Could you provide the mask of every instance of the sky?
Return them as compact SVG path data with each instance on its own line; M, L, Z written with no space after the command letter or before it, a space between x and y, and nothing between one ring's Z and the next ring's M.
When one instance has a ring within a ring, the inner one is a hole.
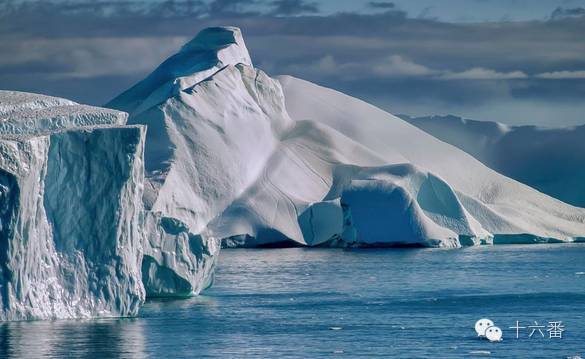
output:
M508 123L553 126L571 126L585 123L585 0L408 0L382 1L318 0L194 0L157 1L153 0L73 0L37 1L3 0L0 4L0 89L27 91L65 97L84 103L102 105L144 77L203 28L208 26L233 25L240 27L255 65L271 75L289 74L356 96L393 113L418 116L452 114L473 119Z
M548 18L556 7L569 8L576 8L585 6L585 1L581 0L393 0L394 7L405 11L409 17L417 18L421 17L435 19L448 22L471 22L512 20L516 21L543 20ZM318 2L322 14L333 14L340 11L355 12L366 12L371 9L370 3L375 3L376 1L344 0L323 0ZM385 1L377 1L383 3Z

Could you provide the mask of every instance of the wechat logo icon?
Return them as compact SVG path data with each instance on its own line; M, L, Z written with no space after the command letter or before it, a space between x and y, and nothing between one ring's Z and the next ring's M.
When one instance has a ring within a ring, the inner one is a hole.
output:
M502 341L502 331L499 327L495 326L494 322L486 318L478 320L475 324L475 330L479 338L485 338L491 342L497 342Z

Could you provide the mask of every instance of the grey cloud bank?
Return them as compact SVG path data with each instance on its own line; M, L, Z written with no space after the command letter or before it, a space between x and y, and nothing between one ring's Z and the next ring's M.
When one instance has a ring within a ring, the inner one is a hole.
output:
M418 115L452 112L469 117L513 123L535 122L539 124L558 126L584 123L581 100L585 94L585 41L581 35L585 32L585 20L576 9L551 9L550 19L540 21L473 23L458 24L429 19L411 18L392 3L373 2L369 5L379 10L373 13L339 13L328 15L319 15L319 3L293 0L244 2L235 0L223 0L210 2L195 1L94 3L80 2L6 3L2 9L0 20L0 88L32 91L67 97L90 104L102 104L153 69L156 64L179 48L180 44L204 27L223 24L242 27L256 64L274 74L290 74L341 90L393 111ZM550 116L537 108L555 109L567 116Z

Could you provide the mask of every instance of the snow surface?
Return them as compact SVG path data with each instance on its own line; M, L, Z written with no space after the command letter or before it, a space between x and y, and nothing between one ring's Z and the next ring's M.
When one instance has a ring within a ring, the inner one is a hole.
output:
M280 89L276 82L254 69L239 29L229 28L211 28L204 30L145 79L112 101L106 106L130 112L129 123L148 125L145 163L147 178L145 197L147 236L144 252L143 280L149 296L161 296L197 294L212 282L213 272L220 246L220 240L201 234L207 223L246 187L262 171L262 163L270 154L276 143L272 132L279 122L289 121L283 108L275 108L272 103ZM247 113L241 126L230 126L229 122L217 125L241 113ZM255 147L249 144L252 137L256 143ZM192 121L195 116L206 121ZM229 173L221 168L233 168Z
M6 137L14 137L46 134L67 129L73 129L107 127L126 124L127 114L123 112L79 104L65 99L23 92L0 90L0 134Z
M447 215L455 208L455 200L459 203L472 221L481 225L481 229L488 232L495 237L495 242L503 242L524 241L522 234L539 241L550 239L564 241L581 240L585 233L585 210L567 204L543 194L529 187L497 173L464 152L429 135L404 121L371 105L333 90L324 88L305 81L286 76L280 78L286 99L286 107L292 118L297 120L312 119L337 130L376 153L387 161L398 153L407 161L445 183L447 187L433 186L435 193L446 207L440 210L424 210L426 216L442 227L454 230L462 237L470 234L457 231L461 224L454 221L455 217Z
M585 210L568 205L491 170L466 153L431 136L400 119L362 101L293 77L274 79L252 66L239 29L230 27L205 30L145 79L112 101L108 106L130 112L129 122L148 125L145 157L147 176L145 195L148 222L168 234L179 232L198 241L187 253L216 254L218 239L234 245L258 246L289 242L304 245L358 245L373 246L416 245L454 247L471 244L537 241L575 241L585 236ZM151 257L154 267L168 272L172 280L159 279L151 290L163 294L178 293L188 281L192 290L201 282L191 283L188 272L174 265L173 249L153 248ZM164 228L163 218L170 224L171 231ZM202 251L208 245L212 250Z
M546 128L534 126L510 126L495 122L487 122L468 120L453 116L439 116L412 118L401 116L405 120L432 135L465 151L496 171L524 183L560 200L579 207L585 207L585 140L585 125L565 128Z
M145 131L144 126L118 126L127 117L123 113L78 105L71 101L39 95L5 91L0 91L1 122L10 126L0 126L0 280L0 320L52 319L57 318L86 318L100 316L127 316L136 315L145 297L144 288L141 282L143 205L141 200L143 188L143 150ZM111 128L96 128L108 124Z

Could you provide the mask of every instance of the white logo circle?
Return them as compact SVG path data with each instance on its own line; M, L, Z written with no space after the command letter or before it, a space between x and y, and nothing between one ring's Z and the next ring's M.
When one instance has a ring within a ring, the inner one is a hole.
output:
M491 327L488 327L485 333L486 338L491 342L498 342L502 340L502 331L499 327L493 326L489 326Z
M475 330L478 335L478 336L482 337L486 336L486 331L489 327L493 327L494 326L494 322L489 319L485 318L478 320L475 324Z

